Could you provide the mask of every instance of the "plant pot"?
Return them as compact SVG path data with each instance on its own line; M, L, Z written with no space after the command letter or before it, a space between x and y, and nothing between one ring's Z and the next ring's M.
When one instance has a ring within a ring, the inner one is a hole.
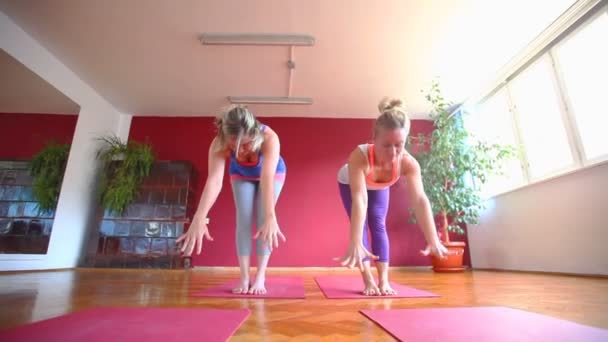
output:
M432 255L432 260L433 270L436 272L460 272L464 271L463 263L463 259L464 249L466 245L465 242L443 242L443 245L447 248L450 253L445 259L441 259Z

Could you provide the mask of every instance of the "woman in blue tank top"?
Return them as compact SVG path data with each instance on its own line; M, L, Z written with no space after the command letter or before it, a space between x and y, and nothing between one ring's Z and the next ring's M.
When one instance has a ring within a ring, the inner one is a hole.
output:
M225 161L229 159L229 169L236 210L236 244L241 276L240 284L232 291L239 294L265 294L265 275L268 262L272 249L278 247L279 237L285 242L285 237L279 229L275 212L275 205L284 184L286 173L286 166L280 154L280 145L278 136L271 128L260 123L246 107L241 105L233 105L215 120L218 132L209 149L208 168L208 175L198 208L188 231L176 241L183 241L182 253L189 255L195 250L200 254L204 237L212 241L208 228L209 220L207 216L222 188ZM254 282L250 283L249 270L252 239L257 239L256 247L258 259L258 267ZM256 209L257 233L252 237L254 209Z

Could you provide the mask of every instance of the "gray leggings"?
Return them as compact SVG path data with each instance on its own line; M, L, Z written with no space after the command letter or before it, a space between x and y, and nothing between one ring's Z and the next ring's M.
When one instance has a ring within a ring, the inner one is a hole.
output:
M252 243L252 230L254 211L254 205L257 201L256 209L257 229L260 229L263 223L263 218L264 209L262 203L261 191L259 190L260 181L238 180L232 180L232 186L236 210L236 244L238 256L250 256ZM256 250L258 256L269 255L270 251L267 245L263 245L261 238L256 241ZM275 205L283 186L285 180L275 180L274 185L274 197Z

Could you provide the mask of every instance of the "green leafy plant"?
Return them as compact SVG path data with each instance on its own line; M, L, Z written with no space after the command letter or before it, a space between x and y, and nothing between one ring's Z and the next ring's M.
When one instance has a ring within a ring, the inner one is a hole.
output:
M433 209L433 214L439 219L438 230L443 241L449 242L449 232L464 233L461 224L476 224L484 207L484 200L481 195L481 188L491 175L502 174L507 160L517 155L517 149L513 146L490 143L477 139L464 127L463 118L467 113L461 110L454 115L453 104L445 99L442 94L438 82L434 81L430 89L425 96L432 106L431 117L434 123L435 128L429 136L421 134L410 139L410 145L415 145L417 151L414 155L421 167L424 188Z
M141 143L136 141L130 141L126 143L116 136L99 138L105 145L97 151L97 158L101 160L103 166L103 170L100 183L99 198L102 207L116 214L122 214L127 206L134 201L138 194L139 188L144 178L149 175L155 159L154 154L150 145Z
M62 144L52 141L45 145L45 147L34 156L30 164L30 173L33 179L32 186L32 196L37 202L39 212L51 212L56 208L65 170L70 148L70 144Z

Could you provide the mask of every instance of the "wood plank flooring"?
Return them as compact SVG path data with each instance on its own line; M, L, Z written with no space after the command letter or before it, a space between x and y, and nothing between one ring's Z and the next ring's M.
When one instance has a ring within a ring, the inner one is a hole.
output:
M356 274L347 270L270 270L269 275L297 275L303 277L307 296L306 300L222 299L189 297L189 293L218 285L238 275L232 271L200 271L77 269L60 271L36 272L0 273L0 329L49 318L95 306L134 306L212 308L249 308L253 313L233 337L232 341L270 340L274 341L293 340L344 340L389 341L394 339L359 313L359 309L375 309L497 305L513 307L603 328L608 328L608 279L553 275L481 271L475 271L456 274L439 274L424 270L391 270L392 280L414 287L439 294L440 298L401 299L379 298L360 300L326 300L312 278L317 275L340 274Z

